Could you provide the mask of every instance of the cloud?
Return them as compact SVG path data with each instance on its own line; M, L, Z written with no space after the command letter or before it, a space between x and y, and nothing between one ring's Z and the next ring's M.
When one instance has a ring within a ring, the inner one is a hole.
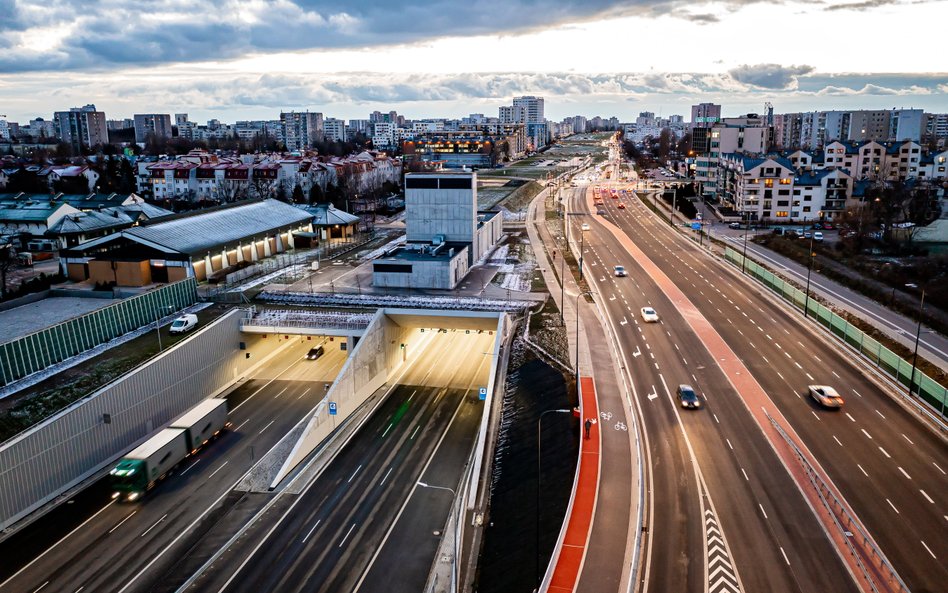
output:
M742 65L732 69L728 73L736 80L744 84L763 89L784 90L796 88L798 77L809 74L815 70L812 66L804 65L787 67L776 64L759 64L755 65Z

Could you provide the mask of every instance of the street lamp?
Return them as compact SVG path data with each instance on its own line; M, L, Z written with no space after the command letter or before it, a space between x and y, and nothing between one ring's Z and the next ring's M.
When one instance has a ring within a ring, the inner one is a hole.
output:
M920 332L925 294L925 289L921 286L921 295L918 312L916 338L913 357L912 373L910 379L909 386L909 395L912 396L912 389L914 385L915 376L917 365L917 358L920 336ZM913 283L905 284L906 287L913 288L920 288L919 286ZM945 402L943 398L941 409L941 415L944 416Z
M541 423L544 416L550 413L570 413L572 410L564 409L552 409L541 412L537 421L537 471L536 504L535 527L535 563L536 591L540 590L541 581L540 564L540 502L541 480Z
M455 527L453 533L454 550L452 564L452 591L457 591L458 573L458 532L460 528L460 521L457 515L455 517ZM456 491L448 487L430 485L419 480L416 484L421 487L437 490L442 490L450 492L456 500L457 496Z
M156 331L158 338L159 352L162 352L162 347L160 329L160 321L161 317L160 313L166 310L172 310L175 308L171 305L164 306L160 306L156 311Z
M746 273L746 262L747 240L747 236L749 232L749 213L745 211L742 211L742 218L744 222L744 240L742 262L742 274Z
M583 262L584 240L585 230L580 225L580 231L581 241L579 259L579 279L581 283L583 280Z
M810 277L812 269L813 258L815 254L813 250L813 235L811 234L809 246L809 256L808 265L807 280L805 294L804 313L804 317L807 318L808 312L809 289L810 281Z

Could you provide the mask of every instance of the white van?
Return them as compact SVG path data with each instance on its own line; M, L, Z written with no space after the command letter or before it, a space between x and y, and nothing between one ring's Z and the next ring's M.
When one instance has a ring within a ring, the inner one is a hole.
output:
M196 315L192 314L184 314L173 321L169 329L169 334L176 334L188 332L196 327L198 323L198 319Z

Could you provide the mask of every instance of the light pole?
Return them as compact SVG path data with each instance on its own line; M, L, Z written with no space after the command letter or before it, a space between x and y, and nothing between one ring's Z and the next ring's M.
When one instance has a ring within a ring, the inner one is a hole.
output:
M742 274L746 273L746 262L747 240L747 236L749 232L749 214L745 211L741 213L744 223L744 234L742 264Z
M158 338L159 352L162 352L162 347L160 329L160 325L161 313L165 310L173 310L174 307L171 305L166 305L164 306L160 306L156 311L156 331Z
M584 239L585 232L581 225L580 230L581 242L580 246L579 263L579 279L581 283L583 280L583 261Z
M916 337L913 358L912 372L909 384L909 394L911 397L917 365L917 357L920 338L920 332L925 294L925 290L922 286L918 313ZM941 415L944 416L945 402L943 398L941 409ZM904 286L914 288L920 288L918 285L911 283Z
M805 294L804 313L804 317L807 318L808 312L809 289L810 281L810 277L812 269L813 257L815 254L813 251L813 235L811 234L809 246L809 256L808 267L807 280Z
M451 591L456 592L458 579L458 532L460 528L460 521L457 515L455 517L455 527L453 533L454 550L452 564L452 586ZM456 500L457 496L456 491L448 487L430 485L419 480L416 484L421 487L437 490L442 490L450 492Z
M541 584L540 561L540 502L541 480L541 423L544 416L549 413L570 413L571 411L567 409L552 409L541 412L537 421L537 471L536 504L535 527L535 563L536 591L539 591Z

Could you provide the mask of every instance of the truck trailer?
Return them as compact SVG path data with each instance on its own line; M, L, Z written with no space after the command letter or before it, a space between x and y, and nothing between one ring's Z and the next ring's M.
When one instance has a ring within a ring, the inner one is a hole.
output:
M110 471L114 498L131 502L140 498L179 463L190 455L195 453L227 425L227 400L211 398L202 402L174 421L169 426L152 437L124 456L115 468Z

